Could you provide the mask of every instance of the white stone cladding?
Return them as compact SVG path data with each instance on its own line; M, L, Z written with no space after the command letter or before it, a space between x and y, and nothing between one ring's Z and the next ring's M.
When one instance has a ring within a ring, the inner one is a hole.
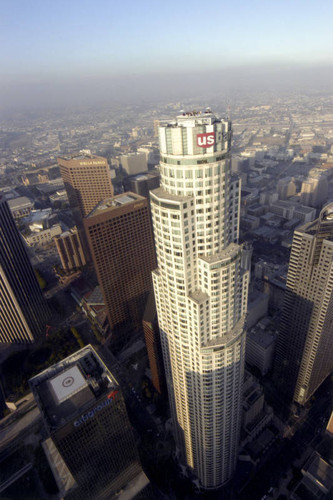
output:
M154 288L174 431L179 457L198 478L203 488L212 489L223 485L230 479L236 464L241 418L241 405L245 348L244 320L246 311L249 273L241 268L242 247L238 243L240 184L238 178L231 175L229 154L231 138L231 122L217 119L211 112L185 114L177 117L177 121L161 126L159 130L161 157L161 187L151 192L151 202L158 267L153 273Z

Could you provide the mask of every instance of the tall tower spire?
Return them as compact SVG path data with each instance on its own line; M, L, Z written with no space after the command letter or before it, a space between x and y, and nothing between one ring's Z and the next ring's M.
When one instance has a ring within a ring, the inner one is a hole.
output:
M154 288L175 438L180 461L187 465L205 489L219 488L229 480L235 468L239 440L245 342L244 321L246 310L249 274L241 266L242 247L238 243L240 181L231 175L230 162L231 122L219 119L208 109L203 112L182 113L176 120L159 127L161 187L151 192L151 202L158 267L153 273Z

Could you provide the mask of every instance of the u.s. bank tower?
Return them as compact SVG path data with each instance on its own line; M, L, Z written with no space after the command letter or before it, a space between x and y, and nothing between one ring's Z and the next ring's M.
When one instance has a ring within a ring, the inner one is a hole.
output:
M249 272L242 268L242 247L238 244L240 189L239 179L231 175L230 150L232 132L230 121L218 119L209 109L203 112L183 112L173 121L159 127L161 187L151 192L151 203L158 268L152 273L174 432L179 459L198 480L203 489L215 489L227 483L234 471L237 458L241 419L241 400L244 366L245 342L244 322L247 305Z

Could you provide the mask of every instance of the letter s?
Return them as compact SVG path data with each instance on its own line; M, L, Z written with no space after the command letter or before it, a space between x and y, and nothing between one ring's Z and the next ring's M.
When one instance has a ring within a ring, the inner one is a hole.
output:
M208 135L207 138L207 145L213 145L215 141L215 138L213 134L212 135Z

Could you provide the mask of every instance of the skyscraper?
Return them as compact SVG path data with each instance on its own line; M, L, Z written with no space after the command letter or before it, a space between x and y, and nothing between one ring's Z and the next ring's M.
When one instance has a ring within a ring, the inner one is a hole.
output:
M333 243L333 203L322 210L318 219L304 225L295 231L291 251L285 295L279 335L277 339L275 368L277 385L286 394L286 402L293 402L304 405L324 380L333 370Z
M49 310L36 278L21 237L13 219L10 209L4 198L0 194L0 311L0 342L16 343L32 342L45 332L45 325L49 316Z
M151 272L156 265L155 253L147 199L139 195L129 192L101 201L84 221L85 230L98 280L103 296L107 311L110 327L113 332L113 342L118 345L124 342L132 329L142 329L142 319L148 294L152 289L152 283Z
M61 474L63 484L67 485L67 491L62 491L74 499L109 499L127 487L130 482L132 494L128 492L126 498L134 498L149 482L142 470L123 398L118 383L91 346L89 345L30 379L29 383L42 415L47 437L45 445L55 467Z
M230 479L235 467L240 430L245 341L244 322L247 304L248 272L241 268L242 248L238 243L240 187L238 178L231 176L230 157L231 123L217 118L211 111L183 113L174 121L159 127L161 187L151 192L151 203L158 267L152 274L175 439L180 460L196 475L204 489L214 489L224 484Z
M320 208L327 201L328 197L328 179L326 173L322 169L318 168L314 168L309 171L308 178L303 181L301 189L300 199L300 203L304 205L309 206Z
M102 157L92 155L85 151L83 151L78 155L57 158L58 162L72 212L76 224L81 227L83 218L96 206L99 201L113 196L113 189L109 167L106 159Z

